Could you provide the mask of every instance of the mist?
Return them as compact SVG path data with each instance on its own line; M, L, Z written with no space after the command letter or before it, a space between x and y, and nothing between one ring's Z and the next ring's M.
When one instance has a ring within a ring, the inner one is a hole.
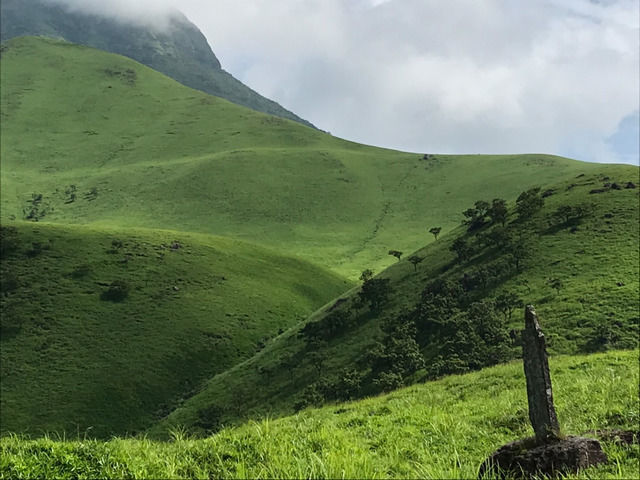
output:
M167 0L137 0L133 1L129 0L42 0L44 3L55 4L62 6L72 12L77 13L100 16L122 22L132 23L137 25L150 26L160 29L167 29L170 25L170 21L172 16L179 12L175 7L176 2Z

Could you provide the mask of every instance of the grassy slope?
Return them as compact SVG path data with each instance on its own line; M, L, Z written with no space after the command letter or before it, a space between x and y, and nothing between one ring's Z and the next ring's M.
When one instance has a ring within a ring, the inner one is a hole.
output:
M492 297L503 291L513 290L526 302L536 306L553 353L575 353L594 350L594 340L602 330L612 335L610 343L603 348L617 348L637 345L639 321L638 189L611 190L600 194L588 194L591 189L602 185L602 175L594 175L555 185L556 193L546 199L545 207L531 222L542 233L530 233L533 257L526 262L522 272L483 292L483 296ZM451 263L455 256L448 248L459 235L467 235L463 227L415 253L425 258L416 271L405 259L380 274L391 281L393 296L380 314L372 314L366 309L358 311L354 327L333 337L322 350L326 359L320 373L314 367L310 351L298 334L301 326L291 330L250 360L214 378L205 390L188 401L152 431L158 433L177 425L193 427L200 412L214 404L223 410L220 416L223 422L235 422L243 418L290 413L305 387L322 378L337 374L344 368L355 368L366 374L366 367L362 363L375 340L381 337L380 325L412 310L427 282L444 278L458 279L471 269L501 257L505 252L491 250L467 263ZM577 205L595 201L594 212L582 222L573 234L569 228L547 229L547 217L560 205ZM621 183L638 178L638 167L617 166L600 166L612 180ZM420 343L428 364L442 345L439 337L434 337ZM559 277L565 286L557 293L546 283L549 277ZM337 309L346 311L354 304L355 290L343 296L347 300ZM522 321L519 309L508 327L521 329ZM309 320L318 321L327 315L328 309L315 315ZM579 184L568 189L572 182ZM412 381L422 378L418 374Z
M322 264L355 279L364 268L381 269L395 261L386 255L389 249L413 251L433 239L427 229L440 225L445 232L457 224L461 211L478 198L513 197L532 184L544 184L602 167L546 155L484 156L440 156L424 161L422 155L402 153L350 143L304 126L251 111L187 88L128 59L90 49L49 40L25 38L8 41L2 50L2 126L1 219L21 218L32 193L40 193L51 207L45 219L62 223L92 223L117 226L140 226L209 233L259 242ZM76 202L65 204L65 192L73 184L79 193ZM98 194L94 201L86 201L83 195L95 188Z
M297 322L350 285L327 270L241 242L210 236L167 231L96 229L84 227L21 222L14 225L15 233L9 235L3 226L4 247L13 242L17 249L4 252L0 270L4 288L13 277L18 285L0 298L2 312L1 387L1 428L3 432L88 431L100 437L139 431L167 412L207 378L254 354L268 339ZM121 302L104 301L100 296L114 280L124 280L130 287L129 297ZM113 247L112 241L121 241L122 247ZM177 241L181 248L170 248Z
M183 15L175 11L168 21L170 25L166 30L160 31L150 26L141 26L104 17L82 14L44 0L4 0L0 6L0 37L1 41L20 36L46 36L65 39L71 42L96 48L126 56L165 74L187 86L218 96L255 110L290 119L311 126L311 124L276 103L260 95L220 68L219 62L211 50L204 35Z
M154 442L144 439L114 439L107 442L86 441L23 440L17 437L0 439L0 475L9 478L288 478L475 478L480 464L490 453L506 442L533 434L527 418L526 388L521 363L516 362L469 374L453 376L362 401L305 411L293 417L255 422L233 429L226 429L205 440L178 439L171 443ZM556 407L564 434L579 434L596 429L636 429L640 418L637 390L638 382L638 350L583 356L551 358L551 367ZM635 478L640 460L638 445L623 446L602 442L610 464L590 469L570 478Z

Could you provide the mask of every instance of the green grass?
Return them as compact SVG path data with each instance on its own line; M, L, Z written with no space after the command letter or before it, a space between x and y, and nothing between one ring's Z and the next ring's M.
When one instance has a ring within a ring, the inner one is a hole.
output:
M202 381L253 355L273 338L351 285L332 273L308 263L230 239L171 231L92 229L85 227L22 222L2 229L4 250L0 271L5 292L1 297L1 430L32 433L88 431L98 437L136 432L148 427L198 389ZM114 281L125 281L130 293L121 303L100 298Z
M413 251L433 240L427 229L441 225L443 233L457 226L462 211L479 198L515 198L523 189L606 168L548 155L437 155L424 161L422 154L404 153L351 143L293 122L261 114L183 86L129 59L84 47L44 39L22 38L8 41L2 46L1 93L2 131L1 220L24 218L23 210L33 194L42 194L49 207L45 220L60 223L91 224L120 227L144 227L208 233L247 240L300 256L354 279L367 267L378 271L394 263L387 250ZM73 184L78 198L70 204L65 192ZM98 194L90 200L84 197L92 190Z
M268 419L224 430L206 439L193 440L176 431L172 442L154 442L147 439L115 439L105 442L69 438L63 439L50 438L33 441L17 436L0 439L0 478L356 478L475 478L480 464L493 450L510 441L532 435L527 416L526 386L520 361L469 374L449 377L357 402L335 405L316 410L306 410L294 416L276 420ZM564 434L581 434L596 429L636 429L640 418L638 399L638 354L636 350L593 355L551 358L551 368L557 412ZM640 460L638 445L622 446L603 442L610 463L566 478L602 478L627 479L636 477Z
M515 291L525 303L535 305L552 354L572 354L610 348L630 348L638 345L639 326L638 225L638 189L611 190L600 194L588 193L602 184L602 176L594 175L555 185L555 194L547 198L545 206L527 225L514 224L529 236L532 257L526 261L521 272L477 293L483 298L491 298L507 290ZM287 332L254 357L213 378L204 390L189 400L151 430L153 434L166 435L167 430L178 424L193 428L199 411L214 404L222 410L221 417L225 422L234 423L266 415L277 416L291 413L307 387L324 379L339 378L343 369L354 369L363 375L363 394L371 390L367 355L382 337L380 326L413 311L427 283L440 279L458 280L475 268L490 264L505 255L500 249L486 249L468 262L456 262L449 247L458 236L472 237L461 227L415 253L425 258L414 271L414 266L404 259L381 273L380 277L388 278L393 292L388 303L377 313L364 309L354 309L358 288L342 295L343 301L339 307L328 306L306 321L320 321L334 310L348 312L354 326L332 336L324 346L308 346L299 334L302 324ZM572 234L570 227L548 228L548 218L559 205L578 205L595 201L593 212L579 224ZM429 372L432 362L445 345L446 337L434 333L418 339ZM622 184L637 175L637 168L620 166L607 168L612 181ZM518 308L506 327L517 331L523 327L522 310ZM547 284L549 277L561 278L564 286L558 293ZM315 366L312 352L321 351L324 361L320 370ZM428 376L423 370L405 380L410 384ZM520 350L513 344L509 358L519 355ZM603 331L607 340L600 339Z
M311 126L309 122L301 119L275 102L263 97L240 82L221 68L220 63L211 50L204 35L188 19L178 12L174 12L166 29L162 32L154 27L119 21L102 16L86 15L43 0L4 0L0 6L0 40L4 41L15 37L31 35L57 38L126 56L165 74L185 85L228 100L255 110L293 120Z

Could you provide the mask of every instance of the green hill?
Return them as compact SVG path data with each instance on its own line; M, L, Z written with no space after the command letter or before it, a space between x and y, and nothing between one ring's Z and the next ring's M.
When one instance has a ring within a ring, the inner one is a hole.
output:
M292 122L254 112L182 86L164 76L126 58L54 40L23 38L4 42L1 55L2 169L1 219L25 219L32 211L33 196L43 196L33 217L52 222L125 227L165 228L234 237L300 256L356 280L365 267L378 271L394 262L387 250L413 251L433 240L427 229L439 225L445 232L458 225L462 211L479 198L513 198L526 188L601 170L601 166L546 155L458 156L409 154L354 144Z
M101 437L143 431L163 437L174 427L205 435L249 418L286 415L308 406L373 395L405 385L508 361L518 355L517 340L519 301L536 304L554 354L637 347L638 327L638 189L625 186L638 180L638 167L589 164L547 155L446 155L402 153L347 142L301 124L259 113L186 87L127 58L57 40L19 37L0 46L1 185L0 216L3 237L2 288L2 432L73 432ZM535 185L543 188L531 196L544 199L544 208L518 216L516 198ZM509 215L503 222L475 218L474 209L485 211L497 197L508 201ZM367 281L366 288L347 290L366 268L384 272ZM459 226L466 209L473 228ZM308 313L341 295L305 321ZM428 229L442 227L436 242ZM387 253L397 249L401 262Z
M0 41L22 36L44 36L63 39L73 43L85 45L126 56L165 74L183 84L252 109L296 121L308 126L312 125L273 101L262 96L243 84L223 69L200 30L178 11L174 11L167 15L166 27L139 24L106 16L92 15L68 8L50 1L34 0L3 0L0 6Z
M84 440L69 436L66 441L51 439L27 440L16 437L0 438L0 476L9 478L254 478L476 478L479 465L493 451L506 442L533 435L527 417L526 389L521 361L464 375L458 375L397 391L389 395L302 412L292 417L251 422L239 428L228 428L204 440L187 439L177 431L172 442L154 442L147 439L114 439L107 442ZM557 412L564 434L581 434L598 429L635 429L638 424L638 354L638 350L585 356L553 357L550 363ZM637 476L640 454L638 445L618 445L611 441L602 441L610 463L565 478L601 478L628 479Z
M518 357L523 303L536 305L552 354L572 354L638 346L639 325L638 188L623 188L638 177L637 166L599 166L605 174L588 175L550 186L535 197L544 202L544 207L519 219L517 202L512 202L504 225L487 223L471 231L464 225L413 254L422 260L414 266L406 256L369 283L369 288L353 289L303 323L285 333L253 358L213 378L204 390L193 397L152 430L156 435L181 425L194 432L213 431L220 426L266 415L279 416L307 406L365 396L443 375L474 370ZM464 241L470 251L462 260L451 249L456 242Z
M350 286L341 277L307 263L230 239L168 231L102 229L23 222L1 226L2 247L0 308L2 312L0 325L1 431L29 433L87 431L90 435L104 438L112 434L131 434L146 428L199 388L201 382L256 353L274 337Z

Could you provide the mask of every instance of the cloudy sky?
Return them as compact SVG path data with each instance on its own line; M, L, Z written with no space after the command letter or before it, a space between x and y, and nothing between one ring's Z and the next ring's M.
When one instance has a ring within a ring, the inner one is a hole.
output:
M332 134L360 142L415 152L464 153L507 153L536 152L553 153L590 161L638 163L640 15L639 0L149 0L64 0L139 18L149 18L149 13L170 6L180 9L202 30L224 68L246 84Z

